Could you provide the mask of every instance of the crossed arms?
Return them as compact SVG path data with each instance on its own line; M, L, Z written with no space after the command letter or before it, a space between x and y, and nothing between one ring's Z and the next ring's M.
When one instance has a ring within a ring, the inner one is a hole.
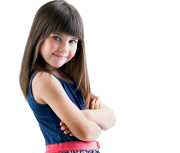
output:
M81 110L81 111L85 117L89 120L93 121L103 130L107 130L114 126L116 121L116 118L112 110L106 105L101 102L99 98L96 100L97 99L93 99L91 100L90 109L85 110ZM64 130L64 133L67 134L69 133L71 137L72 135L73 137L73 135L69 129L64 123L63 121L60 123L61 127L62 125L61 130Z
M33 95L37 98L36 102L42 102L42 101L50 106L57 116L63 121L60 125L65 129L64 133L66 134L71 132L71 135L73 135L79 139L85 141L93 141L97 139L100 135L102 130L106 130L112 127L115 123L115 116L112 110L107 106L102 104L103 103L99 100L95 101L95 99L91 101L95 103L90 107L93 109L84 110L79 110L75 104L70 100L59 81L52 75L48 73L44 72L38 72L35 76L32 81L32 85ZM93 108L98 106L98 109L94 109Z

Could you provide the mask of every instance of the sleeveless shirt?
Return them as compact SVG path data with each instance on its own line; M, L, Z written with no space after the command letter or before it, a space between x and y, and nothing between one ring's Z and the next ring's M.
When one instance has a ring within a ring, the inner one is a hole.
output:
M75 141L82 141L80 140L74 136L69 136L69 134L64 134L64 132L59 128L61 128L60 125L61 120L55 113L48 104L40 104L36 102L33 96L31 84L33 77L39 72L43 70L36 70L31 73L29 84L28 98L27 96L28 103L34 114L34 115L38 122L40 128L45 140L46 146L50 144L54 144L66 142ZM52 74L54 76L58 79L71 101L81 110L83 110L87 109L84 105L85 101L83 96L80 90L78 88L77 90L77 85L75 84L70 83Z

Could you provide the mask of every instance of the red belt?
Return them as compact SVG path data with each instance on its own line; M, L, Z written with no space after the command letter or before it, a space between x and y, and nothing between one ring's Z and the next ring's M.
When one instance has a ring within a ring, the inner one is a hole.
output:
M69 151L84 150L97 150L101 147L100 146L98 141L85 142L81 141L70 141L72 142L68 142L56 144L50 144L46 146L46 152L44 153L56 153Z

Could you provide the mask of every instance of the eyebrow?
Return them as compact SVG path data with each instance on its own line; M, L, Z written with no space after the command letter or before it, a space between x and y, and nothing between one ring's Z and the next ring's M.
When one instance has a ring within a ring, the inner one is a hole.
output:
M77 39L78 41L78 38L76 37L72 37L72 39Z
M52 33L53 35L57 35L63 37L63 35L59 33ZM73 36L71 37L71 35L67 35L70 36L72 39L77 39L78 41L78 38Z

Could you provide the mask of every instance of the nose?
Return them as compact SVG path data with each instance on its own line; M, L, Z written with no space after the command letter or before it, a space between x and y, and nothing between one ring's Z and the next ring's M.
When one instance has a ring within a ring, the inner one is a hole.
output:
M68 52L69 50L69 45L67 41L65 41L61 43L59 47L59 51Z

